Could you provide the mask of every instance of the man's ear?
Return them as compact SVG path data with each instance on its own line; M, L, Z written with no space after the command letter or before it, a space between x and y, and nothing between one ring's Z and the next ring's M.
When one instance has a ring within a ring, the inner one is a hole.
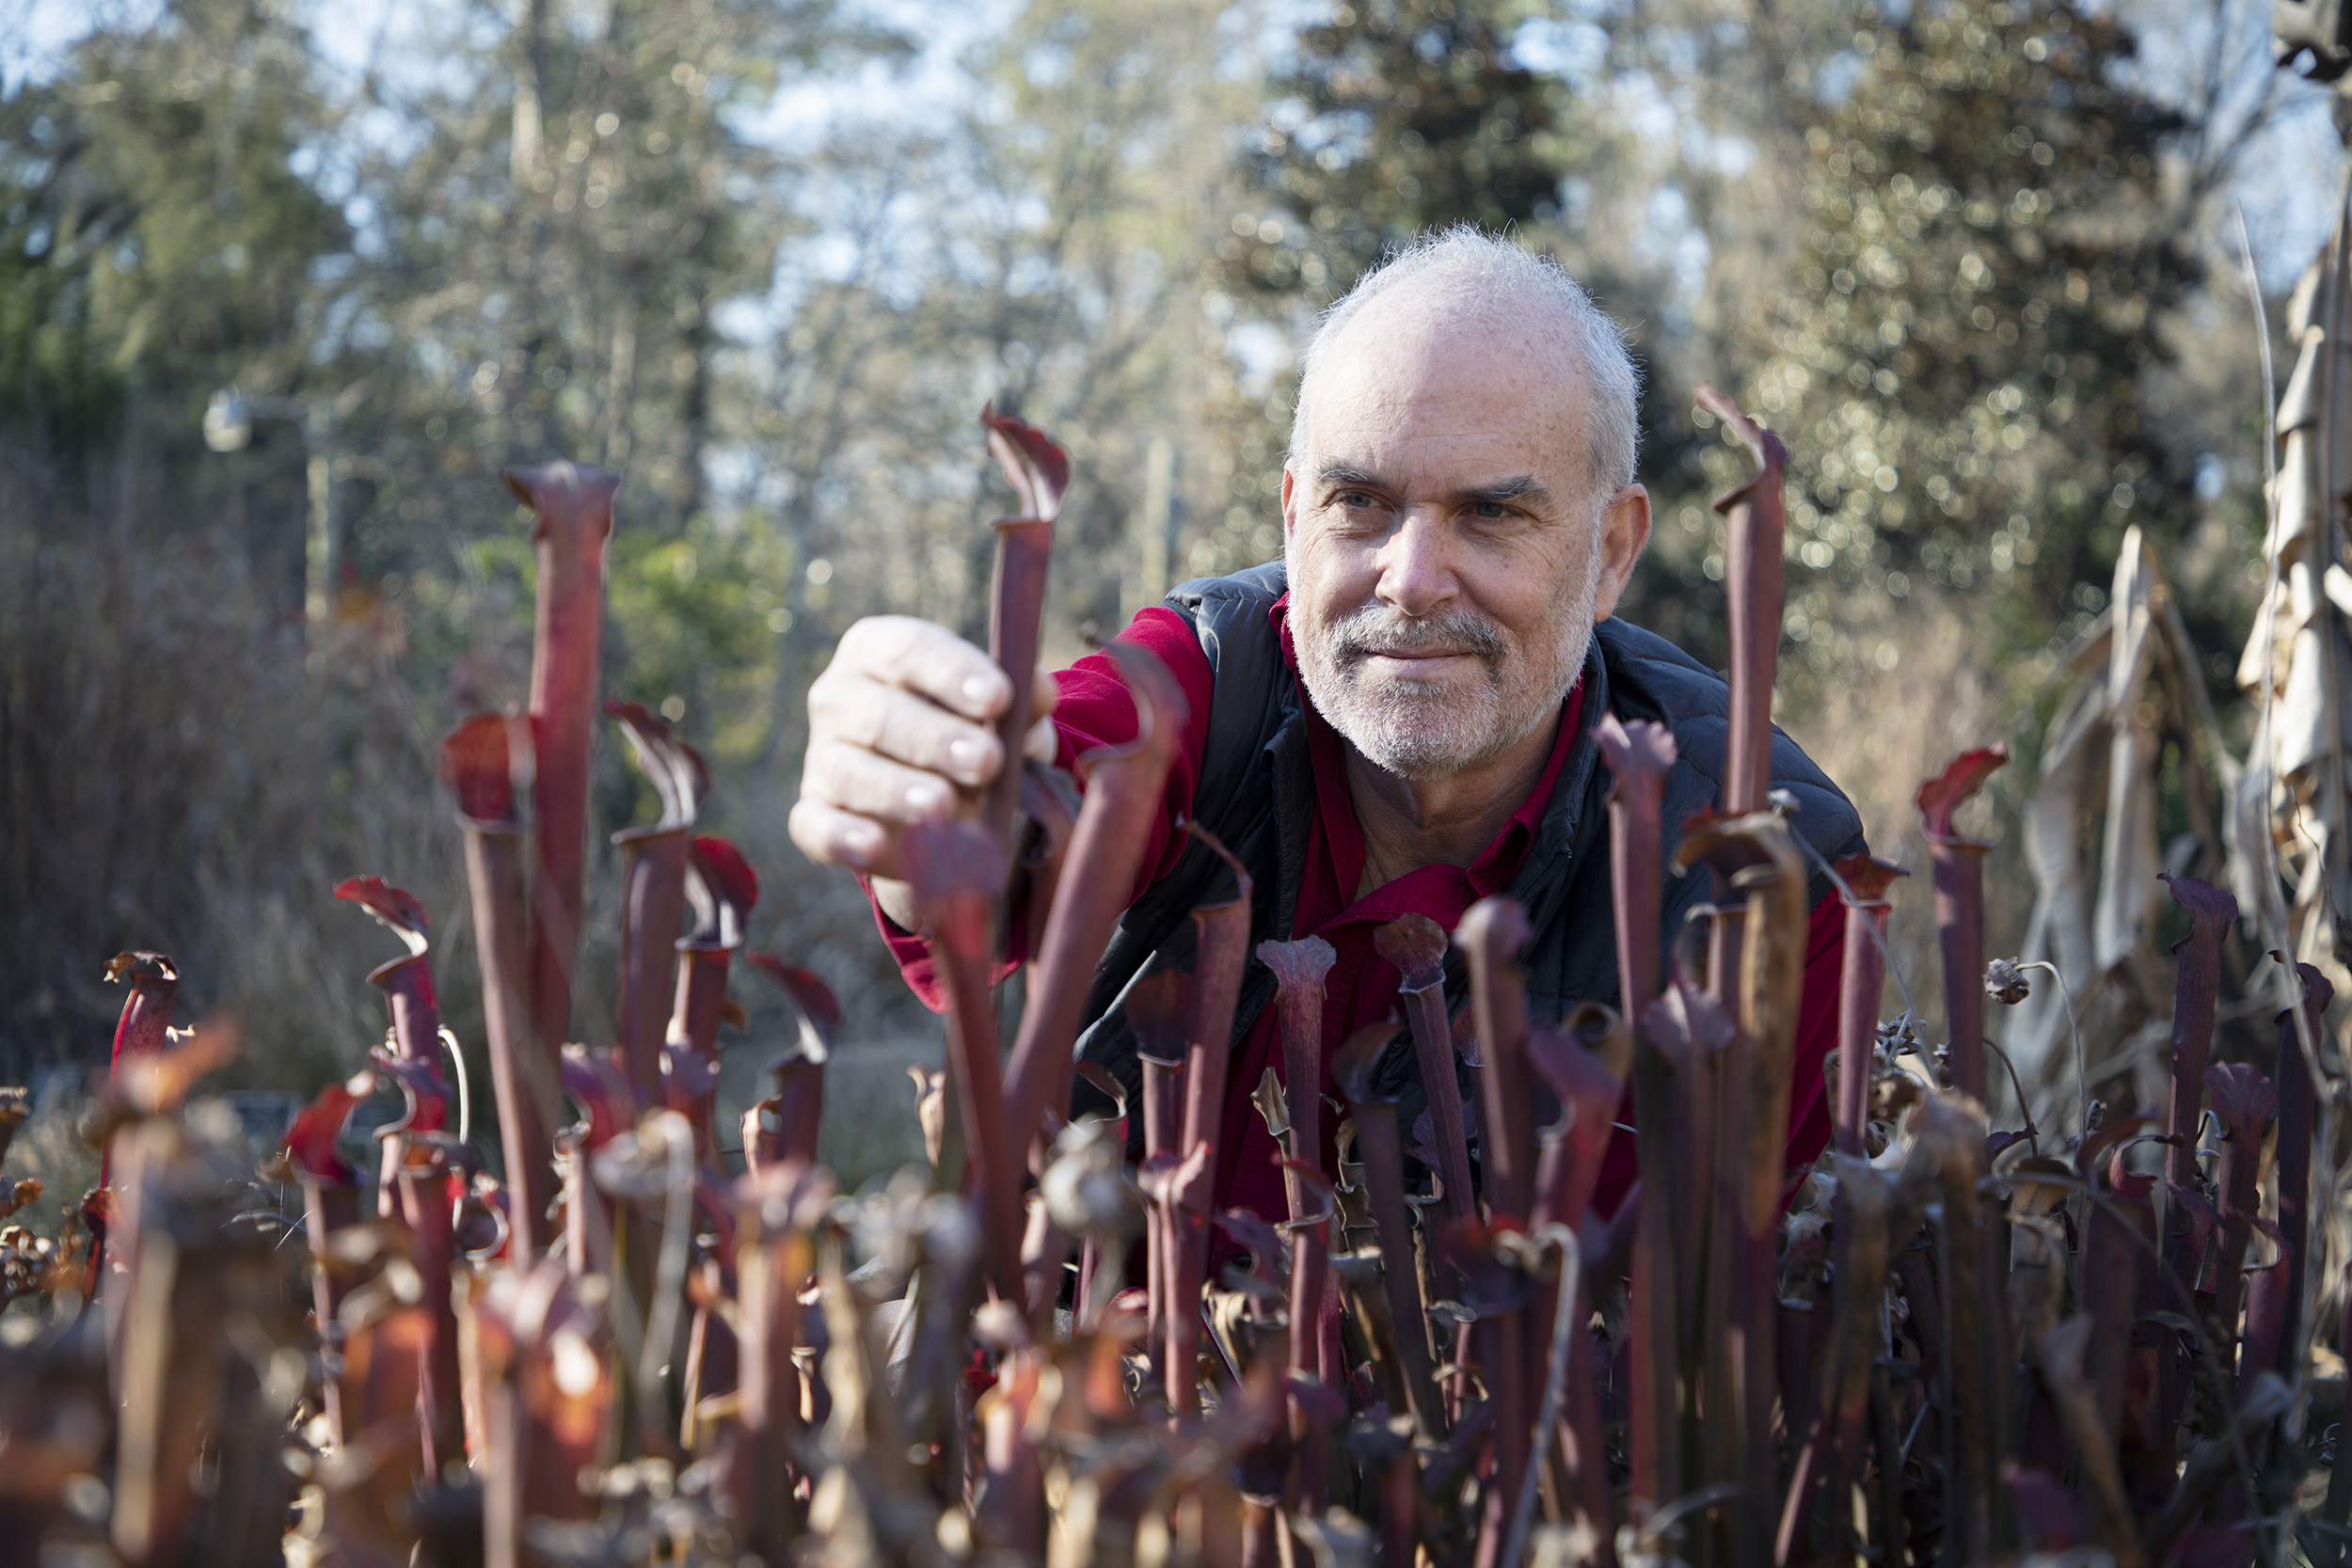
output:
M1280 507L1286 537L1295 532L1297 519L1296 503L1296 470L1287 462L1283 468L1280 490Z
M1650 501L1645 486L1633 483L1617 492L1603 507L1599 522L1598 556L1593 618L1597 624L1613 614L1651 531Z

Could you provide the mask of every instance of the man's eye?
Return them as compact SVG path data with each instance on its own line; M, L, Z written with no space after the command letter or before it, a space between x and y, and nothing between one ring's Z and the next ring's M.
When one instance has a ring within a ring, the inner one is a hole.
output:
M1350 508L1368 508L1377 504L1368 493L1358 491L1340 492L1335 499L1337 504Z
M1475 516L1484 519L1500 519L1510 515L1510 509L1502 503L1493 501L1482 501L1473 504L1472 512Z

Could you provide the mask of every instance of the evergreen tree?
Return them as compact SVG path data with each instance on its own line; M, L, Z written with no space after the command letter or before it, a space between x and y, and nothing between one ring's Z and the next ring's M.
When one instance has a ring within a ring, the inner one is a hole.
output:
M294 154L334 119L310 83L309 38L276 8L246 0L181 0L145 30L93 35L55 77L24 83L0 101L0 416L41 444L78 452L121 436L138 412L141 443L196 461L202 403L213 390L248 373L291 376L303 365L310 277L322 260L346 250L350 235L336 207L294 171Z
M1491 0L1345 0L1322 23L1301 30L1294 57L1267 82L1268 119L1251 136L1244 161L1245 180L1271 210L1239 214L1218 252L1235 287L1341 293L1389 248L1427 229L1470 222L1491 230L1556 217L1560 178L1577 150L1573 119L1560 85L1525 69L1510 55L1510 38L1523 13Z
M1808 260L1756 336L1765 357L1752 394L1791 439L1791 600L1790 635L1808 641L1817 669L1835 666L1858 605L1930 593L1968 593L1986 631L2010 651L2041 642L2058 626L2075 583L2103 579L2124 526L2137 520L2161 546L2177 538L2191 511L2187 475L2160 440L2142 383L2169 356L2161 329L2199 274L2158 178L2159 143L2177 121L2116 83L2133 42L2112 16L2062 0L1956 0L1880 20L1855 38L1863 65L1849 97L1806 132Z

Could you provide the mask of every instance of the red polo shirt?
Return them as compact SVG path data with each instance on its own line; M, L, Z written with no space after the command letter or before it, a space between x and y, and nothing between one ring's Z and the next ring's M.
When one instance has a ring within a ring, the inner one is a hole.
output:
M1324 1090L1337 1048L1352 1032L1381 1020L1396 1003L1399 973L1373 950L1376 927L1410 912L1426 915L1450 933L1472 903L1503 891L1524 861L1581 721L1581 682L1568 693L1545 769L1519 808L1469 867L1427 864L1355 898L1366 851L1345 777L1343 742L1299 689L1316 799L1291 939L1319 935L1337 954L1327 979L1323 1022ZM1205 747L1214 675L1192 626L1175 611L1157 607L1143 610L1121 636L1157 654L1184 689L1191 712L1131 899L1171 870L1188 844L1178 826L1188 814ZM1797 1039L1788 1159L1792 1169L1816 1158L1827 1142L1831 1123L1821 1068L1836 1041L1844 921L1834 895L1812 911ZM1248 1099L1268 1066L1281 1072L1279 1007L1264 1007L1230 1065L1216 1187L1218 1207L1248 1207L1271 1219L1287 1212L1276 1146ZM1107 656L1092 654L1057 676L1057 764L1068 769L1089 749L1131 741L1137 728L1132 699ZM877 912L878 923L910 986L936 1012L947 1005L924 943ZM1600 1212L1612 1212L1634 1177L1633 1138L1621 1131L1609 1148L1595 1198ZM1270 610L1294 680L1298 678L1283 598ZM1327 1108L1323 1148L1332 1150L1337 1116ZM1464 1107L1473 1127L1480 1108L1472 1097Z

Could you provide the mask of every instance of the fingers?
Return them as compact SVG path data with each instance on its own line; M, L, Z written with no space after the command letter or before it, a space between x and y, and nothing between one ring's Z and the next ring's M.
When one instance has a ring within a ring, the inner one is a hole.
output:
M952 810L956 798L954 787L937 775L902 765L874 752L836 741L813 746L805 761L803 793L872 819L899 826L937 816Z
M1054 762L1058 747L1058 739L1051 719L1058 701L1058 684L1051 672L1041 666L1036 673L1031 702L1031 711L1035 721L1025 735L1022 751L1025 757L1048 765Z
M802 793L789 816L789 831L794 841L812 860L893 879L898 872L900 832L909 825L952 812L958 796L951 781L902 764L867 749L834 740L813 742L805 761Z
M871 645L861 654L846 637L842 651L809 691L812 748L833 740L867 750L906 766L947 779L965 789L980 788L998 776L1004 748L991 722L972 717L918 689L885 679L876 671L896 667L889 659L875 661ZM1040 671L1032 693L1033 713L1049 714L1058 694L1051 674ZM977 656L977 651L936 627L924 627L946 640L945 652L935 641L921 640L942 657L961 665L954 649ZM952 673L916 683L934 690L955 688ZM1009 695L1000 673L988 666L998 681L994 697ZM863 810L860 800L837 798L835 802Z
M967 789L979 787L997 776L1003 749L992 727L957 715L914 693L860 675L837 675L831 670L809 689L812 750L826 743L840 743L869 751L906 766L944 777Z
M994 720L1011 703L1011 685L987 654L941 626L908 616L880 616L860 620L845 634L834 665L882 684L921 695L951 712L977 721Z
M898 876L896 846L880 823L844 811L805 794L794 805L787 819L790 838L813 863L845 867L881 877Z

